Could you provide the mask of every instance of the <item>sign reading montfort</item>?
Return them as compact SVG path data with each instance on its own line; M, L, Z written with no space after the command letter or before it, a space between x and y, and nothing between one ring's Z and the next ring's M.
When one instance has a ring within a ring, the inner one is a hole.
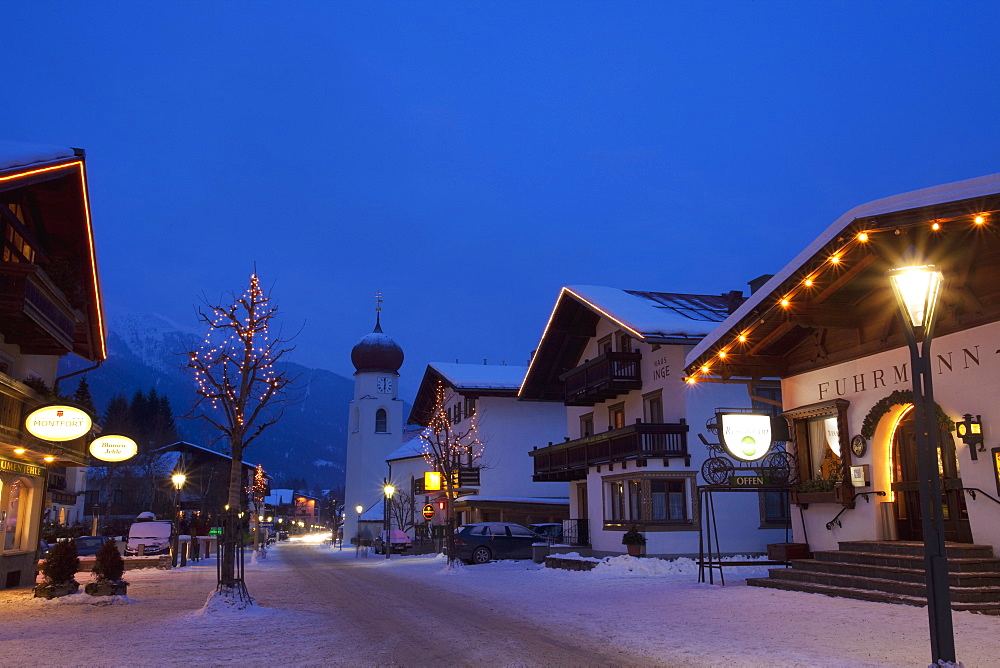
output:
M74 407L62 405L55 405L39 408L28 415L25 422L25 427L28 432L37 438L49 441L67 441L82 437L90 432L92 428L92 421L89 415L84 411Z
M817 383L818 399L822 401L875 389L897 386L911 387L911 379L908 362L894 364L881 368L875 368L853 375ZM936 354L931 362L932 372L938 375L949 373L957 373L968 369L980 367L985 360L978 344L956 350ZM994 358L1000 356L1000 349L991 354Z

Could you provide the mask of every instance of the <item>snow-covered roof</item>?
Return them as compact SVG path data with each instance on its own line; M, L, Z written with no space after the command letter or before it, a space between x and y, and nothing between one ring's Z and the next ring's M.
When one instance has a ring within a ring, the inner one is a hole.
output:
M165 453L168 452L188 449L189 450L200 451L228 459L232 459L231 455L227 454L198 445L183 441L179 441L174 443L157 449L156 451ZM244 460L242 463L245 467L256 468L256 464L253 464Z
M434 369L449 383L458 390L477 389L500 389L517 390L521 385L527 370L526 366L473 364L435 362L428 365Z
M558 497L509 497L497 496L475 495L458 496L457 501L475 502L482 503L498 502L515 503L547 504L556 505L566 505L570 502L568 498Z
M386 456L386 461L388 462L418 457L423 457L424 450L423 439L418 436L407 441L400 447Z
M880 199L855 207L842 215L780 271L769 280L733 313L691 350L686 359L686 364L690 365L715 346L735 327L785 282L792 278L799 269L834 240L856 219L986 196L1000 194L1000 174L994 174L932 187Z
M50 145L26 143L6 140L0 140L0 171L15 169L62 159L75 157L74 149Z
M722 296L694 295L627 290L603 286L573 285L563 289L621 326L632 331L637 336L642 338L703 337L728 315L727 305Z

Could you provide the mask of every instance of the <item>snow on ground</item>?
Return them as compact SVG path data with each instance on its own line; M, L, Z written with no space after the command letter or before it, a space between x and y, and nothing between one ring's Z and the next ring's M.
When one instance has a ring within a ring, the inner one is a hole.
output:
M508 561L450 569L440 555L365 556L348 547L340 550L318 542L306 547L349 568L378 569L390 576L411 579L489 604L491 610L507 612L568 637L598 637L610 647L626 646L655 666L922 666L930 662L926 609L832 598L826 596L747 587L743 578L765 574L766 568L728 567L725 587L697 582L697 564L687 559L669 561L622 556L603 560L595 570L579 572L548 569L529 561ZM0 591L0 607L5 621L0 627L0 662L4 665L76 665L80 664L177 665L189 663L281 665L327 664L368 665L364 650L348 642L339 643L336 657L309 647L309 634L323 624L325 634L337 634L320 613L266 606L251 611L220 611L206 605L215 583L215 560L205 560L183 569L128 571L129 596L99 601L83 594L47 601L31 598L28 589ZM969 668L1000 666L1000 618L954 612L958 657ZM247 561L246 581L258 600L283 601L283 555L287 542L272 547L266 559ZM295 652L275 655L275 639Z

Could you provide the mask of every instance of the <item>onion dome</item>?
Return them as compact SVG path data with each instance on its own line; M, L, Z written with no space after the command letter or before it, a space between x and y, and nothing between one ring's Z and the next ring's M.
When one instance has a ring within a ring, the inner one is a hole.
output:
M404 357L402 349L392 338L382 332L378 314L374 331L361 339L352 349L351 358L357 373L372 372L397 373L403 362Z

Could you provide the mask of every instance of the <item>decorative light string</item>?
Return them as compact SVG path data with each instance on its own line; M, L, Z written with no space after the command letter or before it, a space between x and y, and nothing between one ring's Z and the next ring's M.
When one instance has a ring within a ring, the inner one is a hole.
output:
M851 251L868 243L873 235L893 231L888 229L875 230L866 229L858 232L827 256L820 266L809 272L761 314L754 316L754 322L744 326L730 342L719 346L714 353L705 353L696 371L683 379L686 383L693 384L712 373L712 361L724 362L727 357L735 351L745 350L752 341L754 331L763 324L776 312L783 312L794 306L796 298L805 292L814 290L823 277L831 271L846 271L845 262ZM990 213L984 212L972 215L971 221L977 228L986 225ZM942 222L957 222L967 217L963 216L949 221L939 219L929 222L930 229L935 232L942 231ZM917 227L926 223L910 226Z

